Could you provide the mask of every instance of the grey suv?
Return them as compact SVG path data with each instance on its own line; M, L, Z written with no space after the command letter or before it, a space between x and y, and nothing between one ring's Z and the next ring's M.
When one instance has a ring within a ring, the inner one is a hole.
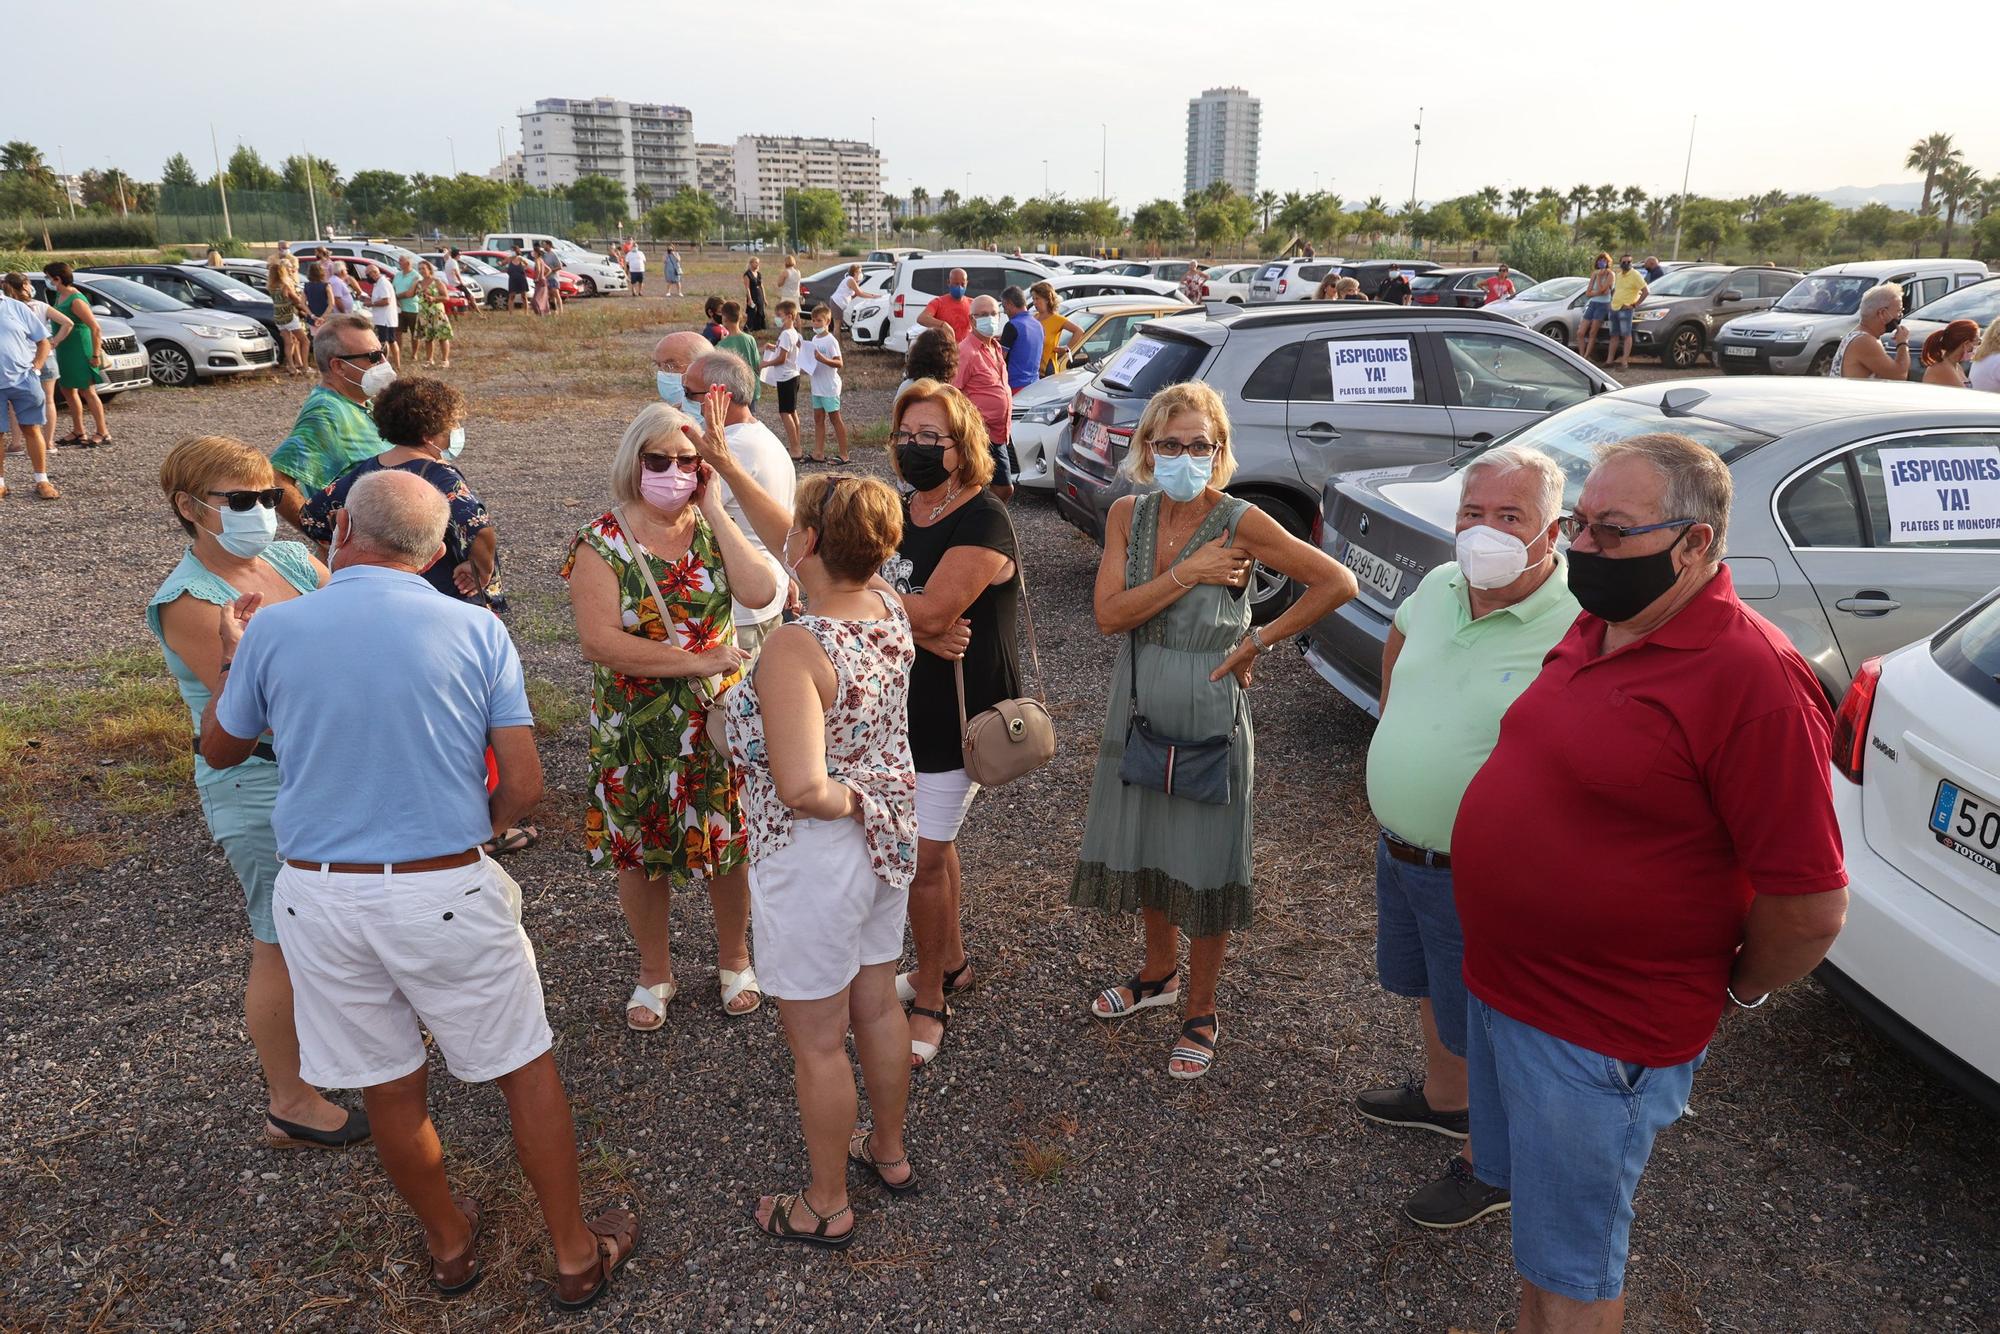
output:
M1071 523L1100 543L1111 503L1135 488L1121 469L1133 430L1152 394L1171 384L1200 378L1221 394L1230 417L1236 471L1228 490L1259 505L1296 536L1307 537L1319 513L1320 489L1330 475L1358 470L1395 470L1446 459L1618 385L1601 370L1502 316L1469 310L1432 310L1367 303L1306 303L1296 306L1256 306L1215 316L1173 316L1150 322L1079 392L1072 409L1074 427L1058 448L1054 471L1057 506ZM1259 623L1280 613L1297 595L1288 580L1260 569L1251 596Z
M1649 294L1634 312L1634 352L1659 357L1663 365L1683 369L1694 368L1712 345L1717 331L1739 316L1769 309L1804 276L1798 271L1771 267L1703 264L1677 268L1649 285Z

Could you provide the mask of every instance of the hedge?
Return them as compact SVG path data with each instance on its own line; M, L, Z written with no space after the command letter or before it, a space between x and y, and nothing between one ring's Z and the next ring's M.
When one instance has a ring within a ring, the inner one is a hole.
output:
M0 219L0 249L43 251L45 233L51 249L58 250L82 250L124 248L149 248L157 245L157 222L154 214L134 214L125 216L81 214L74 218L65 216L44 218L22 217Z

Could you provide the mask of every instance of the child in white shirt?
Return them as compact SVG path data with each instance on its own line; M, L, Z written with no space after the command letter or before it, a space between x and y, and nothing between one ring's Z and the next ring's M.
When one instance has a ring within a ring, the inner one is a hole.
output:
M802 460L801 426L797 413L797 401L800 378L800 352L805 340L797 328L798 302L787 297L779 301L775 308L779 324L779 334L766 351L762 364L761 379L777 388L779 414L787 436L790 455L795 463Z
M832 312L830 306L816 305L812 314L814 337L807 347L813 408L815 417L815 451L812 457L815 462L825 462L824 448L827 423L831 419L839 450L837 462L849 464L847 431L840 407L842 358L839 343L832 331Z

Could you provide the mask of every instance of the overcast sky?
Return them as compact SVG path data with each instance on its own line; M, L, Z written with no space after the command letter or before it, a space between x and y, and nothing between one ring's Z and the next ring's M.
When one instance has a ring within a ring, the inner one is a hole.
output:
M275 162L306 145L347 173L366 167L445 173L486 170L519 141L517 113L542 96L607 96L688 106L701 142L755 132L870 138L871 126L885 159L886 190L1030 196L1049 189L1078 198L1096 195L1101 155L1120 207L1182 192L1186 102L1206 87L1239 84L1262 99L1261 188L1335 191L1352 203L1375 192L1396 203L1410 194L1414 120L1424 107L1419 197L1435 200L1490 185L1639 184L1655 194L1679 189L1692 115L1699 113L1690 189L1712 195L1903 182L1906 146L1929 131L1950 131L1978 169L2000 175L2000 115L1992 111L1992 55L2000 24L1992 8L1751 0L1677 17L1670 5L1606 7L1550 0L1510 7L1449 1L1378 8L1299 0L1095 0L1059 7L831 0L692 5L624 0L557 6L502 0L352 7L215 1L165 22L157 4L123 0L16 6L8 30L23 58L10 62L0 138L27 138L74 171L114 163L149 181L177 149L209 174L211 121L225 159L240 140ZM385 37L378 57L364 53L356 39L371 24ZM422 71L375 72L414 59Z

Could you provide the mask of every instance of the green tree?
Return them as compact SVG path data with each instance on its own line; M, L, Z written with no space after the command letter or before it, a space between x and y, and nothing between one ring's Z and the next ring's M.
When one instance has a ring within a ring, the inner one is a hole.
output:
M1972 228L1973 247L1976 254L1987 261L1990 265L2000 260L2000 212L1993 212L1978 221Z
M1932 210L1932 197L1939 173L1951 163L1962 158L1962 151L1954 146L1952 135L1938 131L1913 144L1907 152L1904 165L1906 169L1923 171L1926 175L1918 213L1928 216Z
M280 189L282 183L278 173L265 163L255 148L239 143L228 162L225 170L228 185L235 189L265 191Z
M782 214L801 243L815 249L837 243L844 234L847 226L845 211L838 194L830 189L817 188L802 190L785 190L782 203Z
M1258 193L1254 201L1261 220L1261 230L1269 231L1272 214L1279 201L1278 193L1269 189L1264 189Z
M649 235L670 239L701 240L712 233L719 219L718 209L707 196L689 187L683 186L672 196L648 211L644 220Z
M1879 248L1887 243L1902 213L1880 202L1872 202L1845 215L1841 229L1865 248Z
M340 173L334 163L322 157L294 154L285 158L279 169L283 188L302 194L307 191L308 163L313 187L324 199L338 195L341 182Z
M1961 208L1976 195L1981 184L1981 178L1977 171L1962 161L1953 161L1939 171L1937 178L1937 188L1942 201L1945 215L1941 238L1940 257L1949 257L1952 233Z
M342 197L347 207L357 219L371 217L386 210L408 210L413 196L411 182L401 174L384 170L371 169L358 172L348 181Z
M1703 198L1689 200L1682 208L1681 223L1685 239L1699 254L1712 257L1719 249L1736 235L1740 226L1739 211L1731 201Z
M1157 199L1137 208L1132 216L1131 231L1136 240L1154 243L1176 242L1186 235L1188 226L1184 212L1180 205L1169 199Z
M54 173L48 168L38 147L26 141L14 140L0 146L0 174L19 174L53 180Z
M589 227L609 228L623 221L628 214L627 197L623 185L613 178L600 176L583 176L568 186L566 193L577 222Z
M926 187L920 185L916 185L911 188L910 199L913 211L917 216L922 217L927 215L927 206L931 197Z
M1828 248L1839 220L1837 210L1825 200L1807 196L1785 204L1772 215L1782 237L1797 261L1809 256L1823 254Z
M1101 243L1123 231L1123 221L1115 206L1107 200L1099 199L1084 202L1082 206L1079 234L1097 239Z
M454 234L477 236L506 227L512 194L507 184L466 173L454 177L432 181L428 192L432 199L437 221Z
M1523 216L1526 210L1536 199L1535 194L1525 187L1515 187L1507 193L1506 205L1517 221Z
M177 152L169 157L163 167L160 185L164 187L183 188L195 188L201 184L200 179L188 158L182 153Z

